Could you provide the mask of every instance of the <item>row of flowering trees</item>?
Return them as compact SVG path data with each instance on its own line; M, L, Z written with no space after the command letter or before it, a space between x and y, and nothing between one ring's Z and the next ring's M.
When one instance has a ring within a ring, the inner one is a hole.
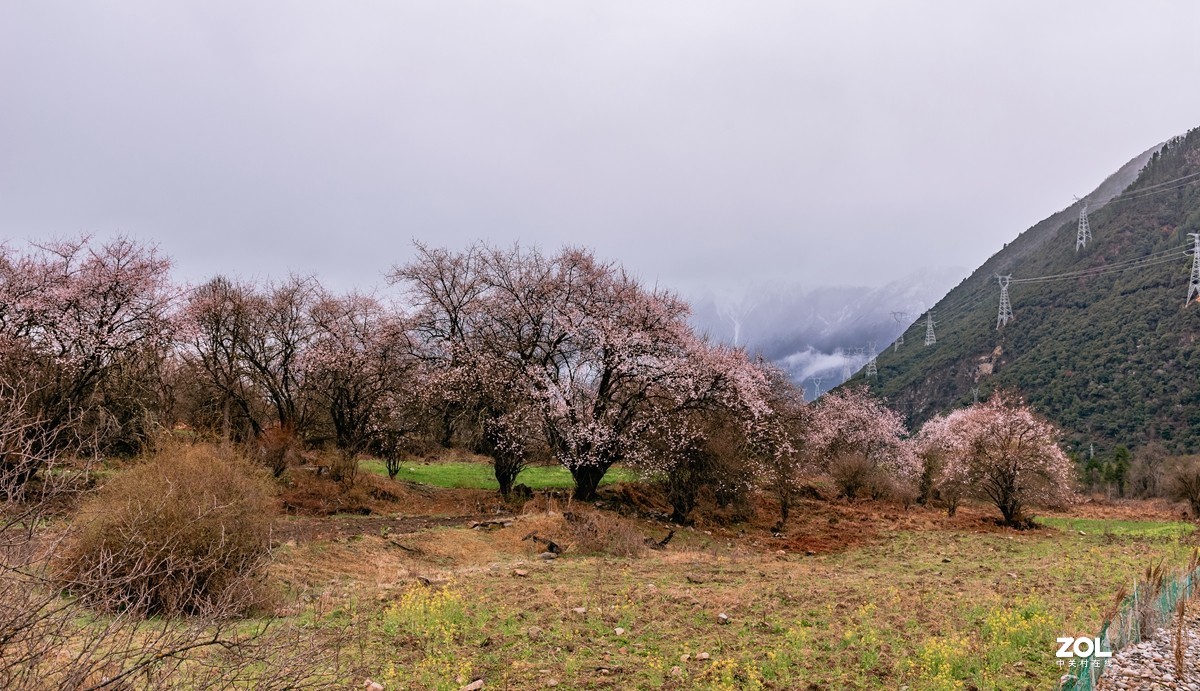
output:
M1056 431L1021 404L1000 398L934 419L910 439L900 416L862 390L841 389L810 405L782 371L737 349L710 343L690 328L688 304L668 291L650 287L585 249L567 247L554 254L478 244L457 252L419 245L414 259L390 272L395 302L360 294L335 295L307 276L263 283L219 277L186 289L169 281L169 262L153 249L126 239L98 243L83 239L20 250L0 246L0 368L8 401L21 401L23 437L46 455L84 447L136 451L157 427L180 423L245 443L271 439L338 449L350 469L362 454L384 458L394 475L403 456L422 444L461 445L491 457L502 493L509 494L521 469L532 462L556 461L572 473L578 498L591 499L606 472L618 462L664 483L677 520L685 520L704 487L725 498L760 487L777 497L784 523L804 486L819 474L830 476L849 499L918 484L953 507L961 497L978 494L996 503L1007 521L1018 522L1027 504L1060 500L1067 485L1067 462L1055 443ZM36 473L38 453L8 454L0 448L0 470L24 480ZM277 474L286 470L286 454L268 454Z

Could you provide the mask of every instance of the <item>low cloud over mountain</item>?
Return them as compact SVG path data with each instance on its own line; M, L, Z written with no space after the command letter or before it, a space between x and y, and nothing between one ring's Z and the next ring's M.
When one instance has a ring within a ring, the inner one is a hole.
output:
M813 396L813 377L821 377L821 391L844 381L847 374L856 372L866 364L871 342L879 349L887 348L900 333L964 277L965 270L957 268L940 268L920 271L881 287L834 286L806 288L798 284L769 283L752 286L739 295L719 296L711 293L692 299L695 326L717 341L746 347L750 353L758 353L786 368L797 382L804 382L808 396Z

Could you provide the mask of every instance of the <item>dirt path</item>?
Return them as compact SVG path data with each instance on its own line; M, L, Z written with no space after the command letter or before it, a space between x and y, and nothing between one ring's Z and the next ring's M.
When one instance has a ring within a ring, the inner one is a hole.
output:
M303 543L324 540L345 539L361 535L400 535L416 533L438 527L469 527L472 522L484 519L488 516L477 514L453 516L409 516L403 517L338 515L322 517L298 516L288 517L278 522L275 528L275 541L280 544L288 542Z

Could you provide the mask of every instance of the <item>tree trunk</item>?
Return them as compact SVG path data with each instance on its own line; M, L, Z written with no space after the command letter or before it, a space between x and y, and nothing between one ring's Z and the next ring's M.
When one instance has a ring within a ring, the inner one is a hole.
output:
M588 465L574 467L571 471L575 484L574 499L582 501L590 501L595 499L599 483L609 467L603 467Z
M1004 525L1012 527L1020 527L1024 517L1020 502L1014 499L998 503L1004 520Z
M501 495L506 498L510 496L515 480L521 469L519 466L515 467L498 461L494 463L494 473L499 485Z

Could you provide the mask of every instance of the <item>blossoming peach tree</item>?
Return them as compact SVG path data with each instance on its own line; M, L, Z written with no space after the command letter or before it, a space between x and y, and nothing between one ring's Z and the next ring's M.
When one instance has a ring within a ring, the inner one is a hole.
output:
M926 448L935 448L944 460L936 484L940 492L954 498L961 496L990 501L1000 511L1005 525L1019 526L1027 522L1027 508L1033 505L1058 505L1072 501L1074 494L1071 485L1071 462L1057 444L1059 432L1053 424L1037 415L1021 400L1009 394L997 392L988 400L928 421L919 436Z
M904 483L911 483L919 475L919 462L911 445L906 441L907 431L900 415L861 387L845 387L826 394L814 405L805 440L805 445L815 467L834 474L842 493L853 499L877 478Z
M176 293L168 278L169 261L153 248L122 237L102 243L83 237L39 245L24 254L0 245L0 372L13 399L21 401L39 450L51 453L82 444L136 448L144 439L144 421L152 404L144 389L153 389L157 367L172 346L173 326L169 312ZM37 465L23 464L23 479L37 471Z

